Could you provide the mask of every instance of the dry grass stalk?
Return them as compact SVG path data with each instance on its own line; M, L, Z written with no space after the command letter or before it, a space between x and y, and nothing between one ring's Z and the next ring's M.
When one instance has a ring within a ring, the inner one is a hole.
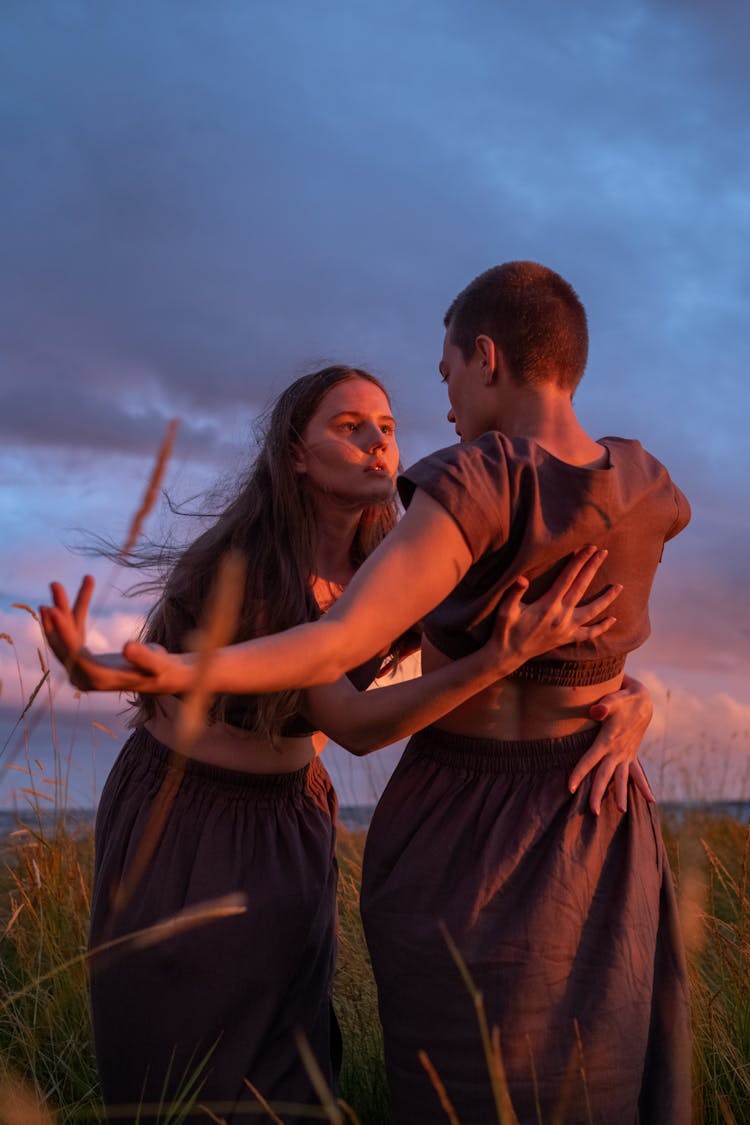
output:
M345 1101L341 1098L338 1098L338 1104L348 1121L349 1121L354 1125L361 1125L359 1118L352 1107Z
M431 1083L436 1092L442 1107L451 1125L460 1125L456 1112L449 1098L445 1087L429 1057L425 1051L420 1049L418 1053L418 1057L420 1062L427 1073Z
M558 1097L552 1115L550 1125L565 1125L571 1100L575 1074L578 1068L577 1046L574 1042L570 1052L565 1073Z
M47 669L32 691L26 703L18 717L4 743L0 754L2 754L8 746L16 731L23 721L40 691L49 678L49 672Z
M221 558L215 582L209 598L204 619L195 639L197 658L195 685L186 696L179 713L177 736L179 749L183 751L189 748L202 730L212 697L205 685L208 678L207 674L216 649L230 643L234 637L241 607L246 577L246 567L244 557L238 551L229 551Z
M707 934L705 922L708 894L707 883L702 871L692 866L681 873L678 900L678 910L685 947L688 955L698 955L705 945Z
M578 1069L582 1082L587 1115L588 1125L593 1125L593 1120L589 1094L586 1070L585 1065L584 1050L578 1020L574 1019L574 1024L578 1065Z
M179 788L182 776L182 769L168 769L161 783L149 818L132 860L121 881L110 888L109 892L113 915L122 911L129 902L153 856L163 832L171 808Z
M512 1105L500 1048L499 1030L494 1028L491 1036L486 1017L482 993L477 988L466 964L445 924L441 922L440 929L453 959L460 973L474 1004L492 1089L499 1125L517 1125L517 1118Z
M531 1039L527 1032L526 1037L529 1059L529 1065L534 1095L534 1102L537 1121L537 1125L543 1125L543 1120L540 1100L538 1080L533 1048Z
M203 924L219 919L247 913L247 896L241 892L235 892L186 907L169 918L128 936L132 949L143 949L160 943Z
M736 1117L732 1112L725 1098L721 1095L718 1096L718 1101L722 1114L725 1125L738 1125Z
M38 712L32 716L28 724L25 719L43 686L47 684L50 705L49 714L55 758L57 763L57 742L54 710L52 706L53 696L49 669L41 651L37 647L37 654L42 672L42 676L32 691L26 703L6 738L0 751L0 758L4 755L19 726L23 725L23 734L27 739L29 732L35 729L41 718L42 713ZM17 649L10 635L1 632L0 637L13 647L21 698L25 697L25 691L21 665ZM25 603L12 603L12 608L20 609L29 614L41 629L41 624L37 613ZM0 773L0 780L9 767L7 764ZM46 648L46 640L42 630L42 638Z
M87 961L98 962L106 955L116 951L143 949L179 934L219 919L245 913L247 909L246 896L242 893L234 893L193 905L155 924L102 943L60 963L46 973L39 974L24 987L4 996L0 1002L0 1011L4 1010L30 991L77 966ZM41 881L37 870L36 880L41 890ZM31 908L28 898L23 904Z
M196 637L198 656L196 685L186 697L180 712L177 731L177 753L171 755L169 766L162 781L147 824L129 867L122 880L109 890L114 914L122 911L130 900L153 857L180 786L184 769L184 757L203 726L211 697L203 686L214 650L233 639L245 580L245 560L236 552L228 552L220 562L214 587L208 600L205 618Z
M245 1084L250 1091L269 1116L274 1125L284 1125L283 1121L275 1112L264 1097L246 1076L243 1080Z
M165 436L161 444L153 470L140 505L132 521L120 554L124 559L130 553L141 534L144 522L156 502L169 459L171 455L179 426L179 419L171 419L168 424Z
M30 606L25 603L14 603L16 602L12 603L11 602L12 608L16 608L21 609L30 614L35 621L39 624L39 618L36 612Z
M91 727L100 731L108 735L113 739L118 740L118 735L107 726L97 721L91 720Z
M342 1112L333 1095L322 1073L315 1057L304 1034L299 1029L295 1033L295 1040L303 1063L327 1119L332 1125L345 1125Z
M217 1125L226 1125L226 1119L219 1116L211 1110L211 1108L203 1103L198 1102L195 1107L203 1113L212 1121Z

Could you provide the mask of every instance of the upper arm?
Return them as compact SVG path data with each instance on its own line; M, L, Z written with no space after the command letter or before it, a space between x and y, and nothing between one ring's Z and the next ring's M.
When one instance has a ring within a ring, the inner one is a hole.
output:
M346 636L356 644L356 638L363 638L362 659L388 645L442 601L456 586L473 562L471 552L457 523L437 501L418 488L405 515L388 537L360 568L344 594L326 615L327 620L341 625Z
M360 694L348 678L344 676L334 682L305 690L302 706L303 713L310 723L340 744L345 742L347 728L345 724L346 717Z

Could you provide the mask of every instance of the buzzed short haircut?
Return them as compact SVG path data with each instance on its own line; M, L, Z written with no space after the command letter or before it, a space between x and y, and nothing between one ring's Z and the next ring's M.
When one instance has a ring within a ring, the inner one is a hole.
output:
M529 261L512 261L491 268L478 276L454 299L443 319L450 342L459 348L467 362L475 352L477 336L489 336L502 350L512 376L520 383L532 386L551 383L573 393L584 372L588 353L588 330L585 310L573 287L559 275L545 266Z

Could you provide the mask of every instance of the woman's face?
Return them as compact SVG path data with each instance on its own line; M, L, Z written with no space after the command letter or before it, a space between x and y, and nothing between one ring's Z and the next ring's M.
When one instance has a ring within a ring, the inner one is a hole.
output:
M294 449L295 468L316 490L350 504L361 506L387 501L393 496L399 456L395 435L395 423L387 397L377 385L356 375L340 382L328 390L304 429L301 442Z

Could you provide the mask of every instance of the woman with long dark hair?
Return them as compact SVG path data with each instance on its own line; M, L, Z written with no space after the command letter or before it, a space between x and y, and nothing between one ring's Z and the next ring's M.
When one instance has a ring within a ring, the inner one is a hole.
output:
M245 1077L270 1101L303 1104L315 1100L292 1033L301 1028L328 1082L334 1082L336 1049L331 990L335 942L335 796L317 752L321 729L355 753L365 753L426 726L551 645L598 637L614 619L598 620L617 592L615 588L576 608L603 556L592 547L578 552L548 593L528 606L520 603L526 582L517 581L501 601L494 631L486 646L428 677L361 692L406 647L403 637L337 683L258 696L220 694L212 704L209 724L183 755L178 733L183 703L171 694L140 696L133 733L107 780L98 811L91 935L92 947L143 929L205 901L242 893L247 909L120 955L102 954L93 959L91 987L97 1055L107 1104L152 1103L172 1099L199 1069L200 1098L226 1117L240 1100L253 1098ZM314 620L335 601L365 559L395 524L394 481L399 459L390 404L382 385L365 371L335 366L299 379L278 397L252 472L210 527L181 553L164 555L163 591L147 620L144 639L182 653L193 644L222 557L234 550L247 561L247 575L235 638L238 643ZM42 610L53 647L63 659L81 643L92 583L86 580L71 614L56 586L56 610ZM613 721L615 732L627 732L628 722Z

